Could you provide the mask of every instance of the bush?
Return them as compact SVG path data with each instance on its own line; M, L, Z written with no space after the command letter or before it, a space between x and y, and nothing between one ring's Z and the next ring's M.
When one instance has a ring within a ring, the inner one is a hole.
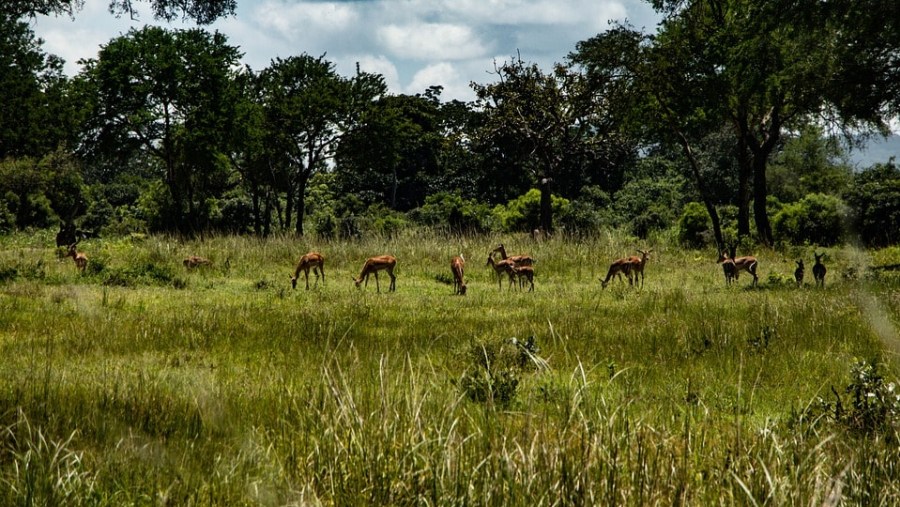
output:
M883 432L897 425L900 420L900 395L894 382L886 383L879 369L879 364L876 360L866 361L862 360L853 365L851 369L851 380L844 390L844 394L850 397L846 405L840 394L832 387L835 398L835 402L828 402L821 398L812 409L830 417L833 421L854 431L865 433Z
M841 242L844 236L844 224L847 213L847 208L843 201L837 197L823 194L809 194L801 200L795 203L785 204L773 218L773 230L778 237L796 244L809 243L830 246Z
M887 246L900 242L900 230L897 226L900 222L900 171L892 158L889 163L875 165L856 175L851 188L845 197L851 209L853 227L864 243L870 246Z
M646 178L630 181L615 194L615 208L619 224L629 227L632 233L640 238L646 238L651 231L666 229L675 224L683 204L683 197L685 193L686 180L680 177L664 177L660 178Z
M451 232L458 233L474 232L479 233L488 231L490 227L490 210L488 206L473 200L463 199L460 195L447 192L440 192L426 197L424 205L410 212L410 216L417 222L429 226L447 229Z
M540 206L541 192L537 189L531 189L525 194L509 202L505 205L498 205L491 212L495 223L500 225L503 231L510 232L529 232L540 226ZM561 223L565 222L572 206L569 200L551 194L551 204L554 220Z
M467 352L467 361L469 365L459 381L458 386L470 400L476 402L491 402L503 407L509 406L515 399L522 374L537 368L546 368L546 361L537 356L538 350L533 335L523 343L514 338L510 340L496 340L484 343L475 343Z
M588 234L593 233L605 226L613 225L612 213L610 209L611 200L608 194L598 186L583 187L579 196L571 201L568 213L559 219L559 223L568 231L579 234Z
M699 247L704 246L711 227L711 220L705 206L697 202L691 202L686 205L678 222L678 233L679 241L687 246Z

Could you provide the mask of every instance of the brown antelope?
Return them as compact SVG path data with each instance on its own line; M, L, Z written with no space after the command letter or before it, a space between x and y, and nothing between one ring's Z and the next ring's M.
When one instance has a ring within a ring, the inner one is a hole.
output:
M395 282L396 278L392 271L396 265L397 261L395 257L388 255L381 256L371 257L366 260L358 278L354 278L354 282L358 289L365 279L365 288L367 286L369 275L374 273L376 281L377 290L380 294L380 288L378 276L378 271L386 270L391 280L389 290L391 292L395 291Z
M633 281L631 272L632 266L628 258L621 258L614 261L610 266L605 279L600 279L604 290L613 276L618 276L619 280L622 281L622 274L624 273L630 285L632 285Z
M796 261L797 267L794 273L795 279L798 287L801 287L803 282L805 271L804 263L802 259Z
M515 274L513 268L516 267L515 263L510 259L495 261L492 254L488 256L487 265L491 266L495 271L498 277L498 286L502 291L502 280L504 272L509 278L509 288L511 288L515 278Z
M737 269L733 260L729 258L721 261L721 263L726 282L726 285L731 285L732 281L737 278Z
M826 287L825 286L825 277L827 270L824 264L821 263L821 259L825 257L825 253L820 255L814 252L815 263L812 269L817 288L821 284L822 288Z
M752 256L748 256L732 258L727 251L724 250L720 252L720 256L717 262L724 264L729 261L734 264L733 277L736 281L739 277L739 273L741 270L745 270L753 276L752 286L758 286L758 279L757 272L758 262L756 258ZM728 276L726 273L726 280Z
M88 262L88 258L85 253L81 252L77 252L76 247L77 243L74 243L68 246L67 256L72 257L77 269L84 273L86 266Z
M641 281L641 288L643 288L644 282L644 268L649 258L649 254L654 250L650 249L646 251L637 250L641 255L641 257L631 256L627 258L631 266L631 271L634 283L636 286L638 274L640 275Z
M211 260L198 256L192 255L187 257L183 260L183 264L186 268L191 269L201 266L211 265Z
M530 283L530 287L529 292L534 292L534 271L532 266L517 266L513 265L512 270L513 274L518 278L519 283L519 287L521 290L524 286L524 280L526 280Z
M324 256L317 252L309 252L301 257L295 269L294 274L290 277L291 281L292 289L295 289L300 272L303 271L305 275L306 289L309 290L308 278L310 269L312 269L315 276L314 289L318 285L320 272L324 286L325 281L324 264L325 261Z
M465 295L467 289L464 280L464 268L465 260L461 253L460 255L452 258L450 266L454 277L454 289L456 294L461 295Z
M520 266L532 266L534 261L533 258L527 255L517 255L508 257L505 248L502 243L490 253L492 255L499 252L502 260L508 260L512 261L515 265Z

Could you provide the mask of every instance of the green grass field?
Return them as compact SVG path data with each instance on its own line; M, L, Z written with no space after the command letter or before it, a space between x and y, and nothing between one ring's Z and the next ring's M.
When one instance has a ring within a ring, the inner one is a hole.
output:
M4 505L757 505L897 505L900 501L900 403L892 386L900 371L900 276L866 267L900 262L900 248L868 252L849 247L827 249L828 287L816 290L812 281L812 247L759 251L760 287L752 290L748 274L727 288L713 251L686 251L666 241L642 243L612 234L580 241L557 239L536 243L525 236L454 238L409 232L398 238L347 242L219 237L187 242L161 236L90 240L78 245L91 259L83 276L68 257L60 259L48 232L0 239L0 503ZM530 253L535 259L535 293L499 289L486 257L499 240L513 253ZM643 291L615 281L602 291L599 280L612 259L653 247ZM353 287L365 257L387 253L397 256L397 293L387 293L388 277L381 276L382 293ZM326 255L326 283L313 290L291 290L289 277L299 256L312 249ZM449 260L464 253L468 296L453 296ZM180 262L191 253L212 259L213 266L187 271ZM794 258L807 259L806 286L793 285ZM531 336L537 348L522 349Z

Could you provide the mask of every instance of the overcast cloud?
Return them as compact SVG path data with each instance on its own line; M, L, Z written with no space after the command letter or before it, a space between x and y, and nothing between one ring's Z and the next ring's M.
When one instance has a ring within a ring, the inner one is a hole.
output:
M516 54L547 69L555 62L562 62L578 41L591 37L607 29L611 21L628 21L635 26L654 30L657 18L646 3L639 0L381 0L331 1L278 0L238 0L238 15L217 22L206 29L220 31L244 53L243 62L258 70L265 68L276 57L284 58L305 53L315 56L325 55L343 75L352 75L358 62L362 70L382 74L393 93L421 93L430 85L444 86L443 99L470 100L474 98L469 82L487 83L493 81L494 62L507 60ZM143 16L140 20L118 19L107 12L108 0L86 0L85 7L74 18L40 18L33 23L37 35L45 40L44 50L66 59L66 71L71 77L81 70L77 60L95 57L101 45L135 27L157 23L150 18L147 3L136 4ZM174 23L169 28L189 28L192 24Z

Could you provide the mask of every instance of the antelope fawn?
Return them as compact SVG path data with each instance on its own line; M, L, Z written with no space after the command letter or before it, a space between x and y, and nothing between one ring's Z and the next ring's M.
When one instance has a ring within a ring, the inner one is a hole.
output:
M801 287L803 282L805 271L804 263L802 259L796 261L797 267L794 273L795 279L798 287Z
M509 278L509 288L511 288L514 281L515 275L513 268L516 267L515 263L510 259L495 261L493 255L489 255L486 266L487 265L491 266L495 271L498 277L498 286L502 291L502 277L505 272Z
M309 252L301 257L295 269L294 274L290 277L292 286L295 290L301 269L305 275L306 289L309 290L309 285L308 281L310 268L312 269L315 276L314 289L317 285L319 280L320 272L324 286L325 281L324 264L324 256L317 252Z
M812 269L817 288L821 284L822 288L826 287L825 286L825 278L827 270L824 264L821 263L821 259L824 259L825 253L820 255L814 252L815 263Z
M724 271L726 262L734 265L733 274L734 281L739 278L739 273L741 270L745 270L753 276L752 286L758 286L758 279L757 272L758 262L756 258L752 256L747 256L734 258L729 255L727 251L724 250L720 252L720 256L717 262L722 263ZM726 280L728 279L728 275L726 272Z
M88 258L85 253L81 252L77 252L76 247L77 243L74 243L68 246L67 256L72 257L77 269L81 272L84 273L86 266L88 262Z
M201 266L211 265L211 260L198 256L192 255L187 257L183 260L183 264L186 268L191 269Z
M631 266L630 270L631 270L635 286L636 284L638 275L640 275L641 281L641 288L643 288L644 282L644 269L649 258L649 254L654 250L650 249L646 251L637 250L641 255L641 257L632 256L627 258Z
M467 289L464 280L464 268L465 260L461 253L460 255L452 258L450 266L454 277L454 290L457 295L465 295Z
M534 271L532 266L513 266L512 269L513 274L518 278L519 283L519 287L521 290L524 286L524 281L526 280L530 283L530 287L529 292L534 292Z
M630 285L633 285L633 281L631 272L632 266L628 258L622 258L614 261L610 266L605 279L600 279L604 290L613 276L618 276L619 280L622 281L622 274L624 273Z
M389 292L394 292L396 288L395 284L396 278L392 271L396 265L397 261L395 257L388 255L381 256L371 257L366 260L358 278L354 278L354 282L358 289L365 279L365 288L367 286L369 275L374 273L376 281L376 288L380 294L380 289L378 271L386 270L391 280L389 290Z

